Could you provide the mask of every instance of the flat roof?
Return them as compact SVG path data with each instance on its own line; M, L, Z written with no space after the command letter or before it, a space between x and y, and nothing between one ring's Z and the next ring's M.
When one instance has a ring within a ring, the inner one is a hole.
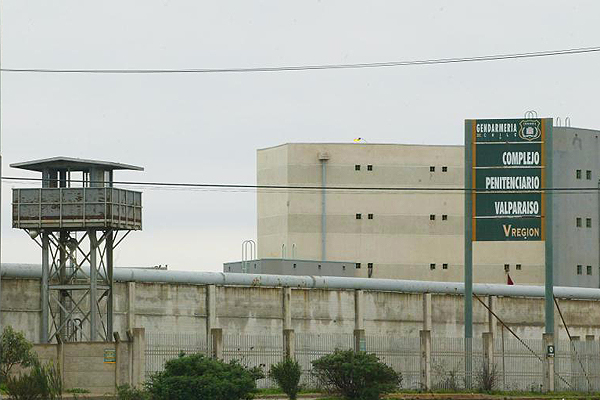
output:
M50 158L10 164L10 167L33 171L41 172L47 169L65 169L77 171L88 171L93 168L101 168L105 170L127 170L144 171L143 167L113 162L75 158L59 156Z
M262 148L257 149L257 151L267 150L287 146L301 145L320 146L328 146L332 145L339 146L375 146L418 147L427 147L450 148L461 148L465 146L461 144L415 144L393 143L379 143L373 142L369 143L361 142L289 142L268 147Z

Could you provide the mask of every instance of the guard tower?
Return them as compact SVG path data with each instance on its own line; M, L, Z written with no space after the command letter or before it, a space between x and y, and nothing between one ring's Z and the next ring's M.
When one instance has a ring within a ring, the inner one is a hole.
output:
M47 159L11 164L11 167L42 173L42 188L14 188L12 195L13 228L24 229L42 249L42 283L41 287L42 317L40 339L42 343L54 341L59 335L62 341L112 341L113 323L113 251L132 230L142 230L142 212L141 193L113 187L113 171L118 170L129 170L144 171L141 167L117 163L61 157Z

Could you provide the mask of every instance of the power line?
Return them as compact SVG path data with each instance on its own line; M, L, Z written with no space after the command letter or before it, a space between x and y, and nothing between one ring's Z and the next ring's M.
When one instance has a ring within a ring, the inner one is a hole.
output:
M339 191L368 192L372 191L397 192L472 192L474 189L459 187L371 187L349 186L311 186L289 185L260 185L238 184L204 183L153 182L129 181L113 181L113 184L129 186L134 186L140 188L158 188L187 190L212 189L253 190L268 190L279 191L283 190L304 191L320 191L324 189L331 191ZM600 191L600 187L556 187L552 188L544 188L528 190L518 192L556 192L560 194L567 193L595 193ZM44 180L43 178L14 177L3 176L2 181L26 182L35 181L40 182ZM475 189L478 192L498 193L499 191L493 190ZM69 182L83 183L83 180L72 180ZM84 183L94 183L89 180ZM512 190L505 190L501 192L509 192Z
M14 73L42 73L91 74L175 74L198 73L246 73L269 72L301 71L318 70L353 69L411 66L463 63L468 62L496 61L500 60L534 58L564 55L570 55L600 52L600 47L584 47L582 48L574 48L532 52L463 57L431 59L396 61L361 63L339 64L301 65L294 65L266 67L267 66L239 68L199 68L177 69L64 69L42 68L2 68L0 71Z

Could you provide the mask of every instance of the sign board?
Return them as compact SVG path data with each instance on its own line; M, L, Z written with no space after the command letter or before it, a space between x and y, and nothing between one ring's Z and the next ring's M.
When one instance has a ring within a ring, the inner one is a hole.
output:
M115 363L116 361L116 350L114 349L104 349L104 363Z
M551 129L551 120L529 118L527 119L513 119L473 120L467 121L465 136L467 140L466 144L471 150L471 164L465 168L471 168L472 234L472 241L544 241L546 236L545 215L546 140Z
M555 355L555 349L554 345L548 345L547 348L547 356L552 357Z

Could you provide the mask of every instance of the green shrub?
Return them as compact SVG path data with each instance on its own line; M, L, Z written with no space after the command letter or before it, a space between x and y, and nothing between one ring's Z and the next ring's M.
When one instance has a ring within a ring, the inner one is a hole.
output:
M17 364L26 367L31 366L38 359L33 349L33 345L24 337L23 333L16 331L9 325L4 328L0 338L0 382L3 382L8 376L12 368Z
M401 384L402 376L396 372L390 367L380 361L375 354L368 354L364 352L355 352L351 350L337 350L333 353L322 357L312 362L313 368L313 373L320 382L327 388L342 395L346 399L355 399L366 400L379 399L381 394L393 391Z
M127 384L117 386L117 400L145 400L150 399L149 393L145 390L133 387Z
M274 379L283 392L292 400L296 400L299 389L299 383L302 372L301 367L297 361L286 358L285 360L271 366L269 376Z
M36 360L31 368L29 372L23 373L17 376L9 376L6 380L7 391L13 400L54 400L62 398L62 382L58 368L51 362L45 365Z
M165 363L165 370L152 376L147 386L153 400L237 400L251 398L251 394L256 391L256 379L260 376L257 369L249 370L235 361L228 363L218 360L208 358L200 354L195 354L170 360Z

